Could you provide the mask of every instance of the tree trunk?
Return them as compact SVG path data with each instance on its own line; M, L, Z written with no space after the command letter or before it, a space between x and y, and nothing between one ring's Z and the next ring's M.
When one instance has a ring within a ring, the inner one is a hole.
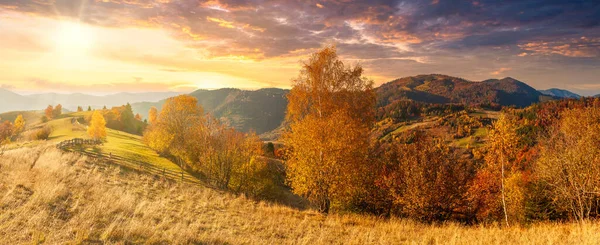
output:
M321 202L319 206L319 211L322 213L328 214L330 209L330 199L327 197L321 201Z
M501 163L501 193L503 209L506 226L509 227L507 212L505 198L504 178L504 156L502 156Z

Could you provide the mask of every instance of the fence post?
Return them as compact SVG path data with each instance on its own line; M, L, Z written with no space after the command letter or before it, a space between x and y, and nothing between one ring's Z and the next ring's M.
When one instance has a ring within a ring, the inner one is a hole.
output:
M184 179L183 170L181 170L181 181L183 182Z

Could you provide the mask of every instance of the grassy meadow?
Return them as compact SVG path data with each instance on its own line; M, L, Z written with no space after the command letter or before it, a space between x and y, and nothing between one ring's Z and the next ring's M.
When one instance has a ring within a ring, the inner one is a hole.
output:
M63 153L49 144L32 148L22 148L9 151L0 160L0 238L4 244L247 244L596 244L600 243L600 223L574 224L542 223L527 226L513 226L509 228L501 228L497 225L464 226L454 223L430 225L399 219L390 220L355 214L323 215L311 210L300 210L290 207L252 200L213 189L169 181L130 171L73 153Z
M170 160L161 156L142 142L142 137L140 136L117 130L106 128L107 135L106 140L102 145L75 150L99 154L106 156L111 154L119 157L125 161L136 162L144 162L152 165L158 168L165 168L168 170L181 171L181 168ZM61 115L61 117L44 123L36 123L41 117L38 112L38 118L33 115L29 115L32 119L30 128L39 128L47 126L52 128L52 132L46 142L55 143L75 138L89 138L86 125L77 122L77 118L84 118L91 115L92 112L85 111L66 114ZM12 148L24 146L34 146L43 142L35 142L27 141L14 143Z

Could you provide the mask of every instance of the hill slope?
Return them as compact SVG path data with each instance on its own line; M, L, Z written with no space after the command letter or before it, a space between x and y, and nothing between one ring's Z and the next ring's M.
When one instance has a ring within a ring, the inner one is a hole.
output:
M549 98L526 84L515 79L509 77L502 79L492 79L481 82L473 82L460 78L443 75L421 75L410 77L401 78L382 85L377 89L378 101L378 106L383 107L396 101L405 100L409 100L428 103L454 103L472 105L491 103L495 103L506 106L511 105L523 107L542 101Z
M526 227L512 226L508 228L477 226L467 227L456 224L428 225L397 219L386 220L370 216L333 214L325 216L310 210L304 211L280 205L256 201L196 185L181 184L114 167L78 154L61 152L52 146L34 148L23 148L9 151L0 160L0 240L7 244L243 244L445 244L597 244L600 239L600 224L590 222L579 225L569 224L536 224Z
M550 88L552 89L543 90L539 90L540 93L547 95L562 98L570 98L579 99L581 96L575 93L571 92L570 91L556 88Z
M287 107L287 101L286 97L288 90L273 88L261 89L254 91L244 90L229 88L214 90L198 90L188 94L198 99L198 103L204 108L205 112L209 113L241 131L246 132L253 130L259 134L273 130L280 126L285 116L285 111ZM135 113L139 113L146 118L150 107L154 106L161 110L165 100L155 103L135 103L131 105Z

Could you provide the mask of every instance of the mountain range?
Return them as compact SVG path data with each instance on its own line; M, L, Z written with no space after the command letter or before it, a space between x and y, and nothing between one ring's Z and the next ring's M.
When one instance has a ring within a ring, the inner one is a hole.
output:
M478 82L451 76L436 74L400 78L381 85L375 89L377 96L377 106L381 108L393 104L398 101L414 101L426 103L452 103L473 105L488 104L523 107L543 101L568 97L579 96L566 90L554 89L539 91L520 81L509 77L501 79L491 79ZM245 132L252 131L261 134L277 129L283 122L287 105L286 95L290 91L285 89L269 88L252 91L228 88L214 90L197 90L189 94L197 99L206 112L237 129ZM147 118L148 111L153 106L161 109L167 98L179 94L174 92L156 93L141 93L137 94L125 93L103 96L95 96L80 94L53 94L21 95L0 89L0 112L20 110L41 110L50 104L54 105L60 103L69 110L74 110L78 105L86 107L90 105L96 108L106 105L108 107L131 103L134 113L138 113Z
M524 107L542 101L559 98L558 97L545 95L528 85L513 78L495 79L486 80L481 82L475 82L451 76L433 74L401 78L384 84L376 88L378 107L384 107L397 101L409 100L427 103L457 103L475 105L490 103L494 103L505 106L513 105L519 107ZM198 90L190 94L198 99L198 103L209 113L241 131L253 130L259 134L265 133L273 130L280 126L285 116L285 110L287 106L286 96L289 90L279 89L262 89L254 91L248 91L230 88L213 90ZM164 100L156 103L136 103L132 104L133 111L146 117L151 105L160 109L164 103Z
M96 108L119 106L127 103L131 103L147 101L157 101L180 94L176 92L159 92L137 93L122 93L100 96L90 95L79 93L70 94L48 93L41 94L21 95L4 89L0 89L0 113L12 111L40 110L44 109L49 105L54 105L61 104L63 108L72 111L76 110L78 106L82 106L85 110L89 106Z
M550 88L552 89L542 90L538 90L543 94L553 96L561 98L569 98L578 99L582 97L578 94L571 92L570 91L556 88Z

